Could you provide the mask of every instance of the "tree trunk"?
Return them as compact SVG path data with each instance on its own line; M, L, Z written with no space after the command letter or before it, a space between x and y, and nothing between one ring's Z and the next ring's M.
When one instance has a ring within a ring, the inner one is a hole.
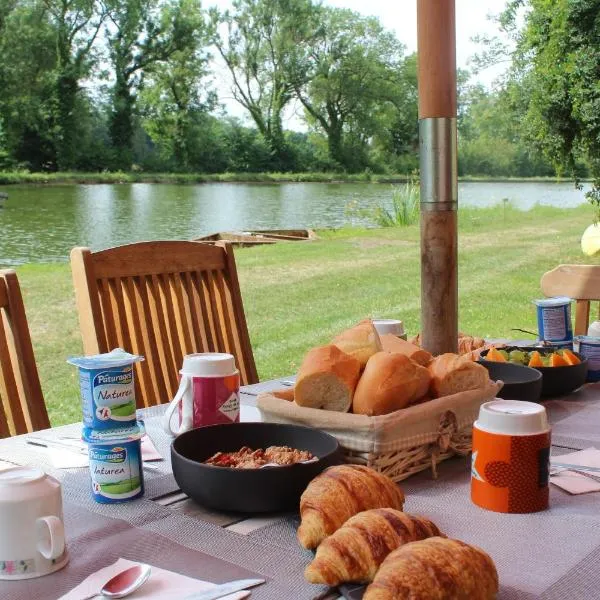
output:
M113 106L110 127L110 132L112 143L115 153L115 163L113 166L119 169L128 170L132 167L133 118L134 97L132 96L128 79L124 73L117 70L116 80L113 92Z
M78 79L71 67L67 67L59 75L57 81L57 97L58 105L57 109L58 133L56 144L57 156L57 166L60 171L66 171L73 170L76 166L77 151L76 146L77 141L75 113L76 109L76 101L78 90Z

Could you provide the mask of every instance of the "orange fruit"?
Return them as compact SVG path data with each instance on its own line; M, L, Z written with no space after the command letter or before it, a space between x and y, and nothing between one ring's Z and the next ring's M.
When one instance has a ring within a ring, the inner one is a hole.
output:
M568 365L575 365L580 364L581 360L570 350L566 349L562 351L562 355L563 359L567 362Z
M485 357L486 360L497 362L507 362L505 358L496 348L492 347L488 352L486 356Z
M569 364L561 355L556 352L554 352L550 357L550 366L553 367L568 366Z
M539 367L543 367L544 365L541 355L538 351L533 351L530 356L530 360L528 364L529 367L533 367L534 368Z

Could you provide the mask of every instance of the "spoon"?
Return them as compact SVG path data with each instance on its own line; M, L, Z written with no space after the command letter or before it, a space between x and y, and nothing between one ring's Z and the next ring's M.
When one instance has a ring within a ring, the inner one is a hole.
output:
M98 597L115 598L122 598L131 594L147 581L151 573L151 567L144 564L140 564L129 568L119 573L110 579L102 588L99 592L85 597L81 600L91 600Z

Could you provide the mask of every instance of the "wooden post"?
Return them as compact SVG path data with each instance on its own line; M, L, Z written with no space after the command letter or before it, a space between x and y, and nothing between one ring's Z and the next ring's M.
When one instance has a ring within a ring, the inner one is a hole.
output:
M421 221L421 318L422 346L434 355L457 351L458 321L457 250L457 172L455 0L417 0L420 161Z

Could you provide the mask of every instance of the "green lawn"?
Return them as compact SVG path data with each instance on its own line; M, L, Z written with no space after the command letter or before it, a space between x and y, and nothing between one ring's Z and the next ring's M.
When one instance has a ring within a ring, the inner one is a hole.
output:
M294 372L308 347L327 342L338 331L367 316L401 318L410 334L418 332L420 315L419 248L419 227L383 229L347 229L319 232L320 240L309 243L293 243L236 250L236 256L245 308L260 378L266 379ZM460 210L459 265L460 329L471 334L495 337L524 335L510 331L514 327L536 329L535 307L529 301L540 296L539 281L542 273L560 263L588 263L596 261L582 255L579 245L581 234L594 216L591 207L584 206L576 209L563 210L539 207L525 213L508 208ZM53 425L80 420L80 403L75 368L66 364L66 357L82 352L69 268L67 264L21 266L17 270L22 287L43 389Z

